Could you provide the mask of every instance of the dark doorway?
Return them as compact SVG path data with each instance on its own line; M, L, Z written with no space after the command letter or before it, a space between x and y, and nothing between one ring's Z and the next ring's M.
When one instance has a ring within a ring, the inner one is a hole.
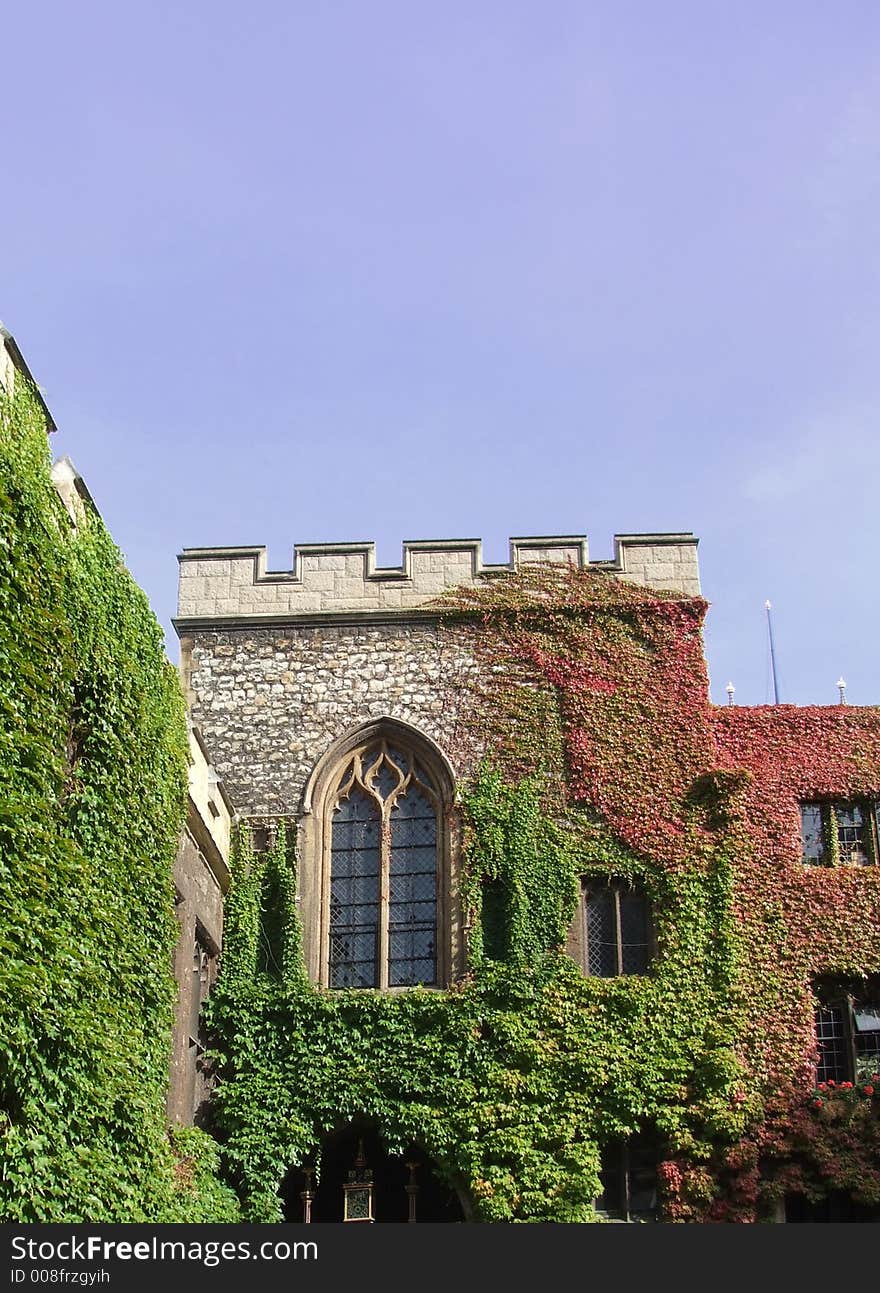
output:
M375 1127L368 1123L351 1123L325 1138L320 1155L320 1181L312 1186L314 1193L311 1214L312 1222L343 1222L344 1186L362 1145L367 1167L373 1174L373 1215L376 1222L408 1222L410 1202L407 1186L411 1181L415 1188L415 1222L461 1222L465 1220L457 1192L439 1178L430 1160L420 1149L412 1145L404 1155L392 1155L387 1152ZM304 1218L304 1207L301 1195L307 1179L301 1167L294 1167L289 1173L281 1190L286 1222L301 1222ZM412 1174L408 1164L415 1165Z

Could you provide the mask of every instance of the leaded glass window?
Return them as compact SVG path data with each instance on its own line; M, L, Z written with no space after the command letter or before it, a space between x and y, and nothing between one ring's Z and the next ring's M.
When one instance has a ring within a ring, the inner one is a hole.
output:
M353 787L346 798L339 803L334 814L331 853L330 936L330 987L378 987L378 943L380 888L381 821L379 807L371 797L359 787Z
M853 1014L853 1023L856 1059L856 1078L860 1080L870 1077L880 1069L880 1000L854 1003Z
M861 805L856 803L834 805L840 863L854 865L866 865L868 861L867 821Z
M824 838L825 834L823 822L822 805L815 803L806 803L801 805L801 825L802 859L805 863L813 865L822 865L825 859L825 845Z
M802 861L810 865L841 865L862 866L875 864L878 856L878 823L880 819L880 802L855 800L804 802L800 804Z
M839 1004L821 1005L816 1009L815 1016L816 1038L818 1050L817 1082L839 1081L846 1080L849 1070L844 1005Z
M865 980L824 980L816 985L817 1001L815 1012L816 1041L818 1054L817 1082L860 1081L880 1071L880 976L872 976Z
M439 794L429 773L413 753L381 738L351 755L335 793L331 825L328 981L330 987L402 987L437 983L438 845Z
M604 977L647 973L651 949L651 930L648 904L641 889L619 880L584 880L583 892L584 941L586 950L585 967L589 974Z

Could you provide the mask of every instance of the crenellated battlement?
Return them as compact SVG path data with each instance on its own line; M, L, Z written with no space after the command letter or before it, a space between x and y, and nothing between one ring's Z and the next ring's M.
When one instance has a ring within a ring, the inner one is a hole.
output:
M183 631L191 622L257 620L268 622L310 615L392 613L420 608L447 589L503 576L531 563L571 563L578 569L590 568L652 588L672 590L691 597L700 593L696 538L690 533L615 536L615 558L590 562L586 536L523 537L510 539L510 561L505 564L483 564L481 539L404 541L401 567L377 568L373 542L296 545L292 570L268 571L266 547L186 548L179 557L180 571L177 625Z

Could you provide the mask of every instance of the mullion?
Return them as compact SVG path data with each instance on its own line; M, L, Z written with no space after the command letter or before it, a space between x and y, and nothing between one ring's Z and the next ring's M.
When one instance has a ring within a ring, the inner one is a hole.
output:
M836 814L833 804L827 803L822 805L821 818L827 856L823 860L824 865L830 866L839 860L839 846Z
M387 989L389 980L388 954L389 950L389 931L390 847L391 828L390 823L390 809L387 802L381 806L379 893L378 952L378 984L381 989Z
M851 995L847 995L844 1000L844 1028L847 1047L847 1053L849 1069L848 1076L849 1080L855 1081L857 1070L856 1045L856 1033L854 1023L854 1000Z

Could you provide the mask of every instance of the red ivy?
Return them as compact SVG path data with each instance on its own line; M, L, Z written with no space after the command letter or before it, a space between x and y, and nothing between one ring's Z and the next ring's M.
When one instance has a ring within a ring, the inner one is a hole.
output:
M693 866L695 803L709 790L716 814L697 820L696 836L724 826L735 845L733 912L739 947L740 1053L752 1092L766 1113L738 1146L720 1150L713 1172L680 1159L662 1165L668 1216L754 1220L762 1191L848 1188L863 1199L880 1199L880 1126L873 1094L864 1087L846 1119L827 1092L812 1092L816 1059L810 979L819 974L880 973L880 868L806 867L801 859L799 802L810 799L880 797L880 709L845 707L712 707L700 634L706 603L652 592L594 572L535 567L506 582L457 594L457 609L478 611L490 632L480 638L493 663L532 672L556 689L562 719L571 799L594 809L628 847L669 869Z

